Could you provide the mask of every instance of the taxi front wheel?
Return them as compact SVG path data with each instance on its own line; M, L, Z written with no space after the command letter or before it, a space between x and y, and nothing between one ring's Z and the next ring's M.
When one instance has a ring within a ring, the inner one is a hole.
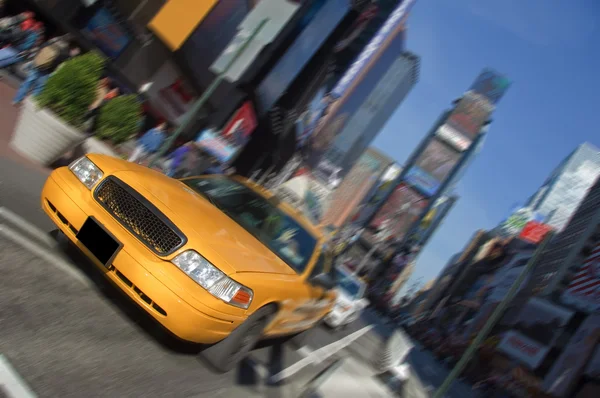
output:
M200 353L201 358L203 359L215 370L220 373L225 373L235 368L247 355L259 340L272 315L277 311L274 306L266 306L256 311L243 323L238 327L227 337L221 341L207 348Z

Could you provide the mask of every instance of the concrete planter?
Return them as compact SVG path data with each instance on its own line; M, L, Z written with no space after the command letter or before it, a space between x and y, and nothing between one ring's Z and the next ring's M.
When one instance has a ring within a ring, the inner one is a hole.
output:
M40 108L35 103L30 96L24 101L10 145L14 150L31 161L44 165L49 165L69 150L84 140L86 136L75 128L67 124L61 120L49 110Z

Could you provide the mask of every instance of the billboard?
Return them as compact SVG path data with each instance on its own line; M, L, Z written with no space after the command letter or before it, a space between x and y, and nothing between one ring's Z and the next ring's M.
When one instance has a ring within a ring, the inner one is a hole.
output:
M224 78L231 82L236 82L244 73L266 46L270 44L278 35L296 12L300 6L298 2L294 2L286 0L261 0L249 14L244 19L240 24L236 35L231 42L211 66L210 70L216 74L224 72L227 66L232 62L236 52L247 42L250 36L265 19L266 23L251 42L249 42L245 50L233 63Z
M400 183L375 216L363 233L363 238L372 245L376 243L377 235L385 236L394 241L402 241L405 235L422 213L429 203L423 196L404 183Z
M577 330L560 356L546 376L543 383L544 391L557 397L567 396L574 384L581 376L581 371L589 360L600 338L600 314L593 314L586 318Z
M498 227L498 231L501 235L506 237L515 236L519 236L530 222L535 222L532 226L539 224L542 218L539 214L528 207L521 207L512 212Z
M410 184L424 194L428 196L434 196L460 160L461 154L433 137L417 158L414 164L406 174L405 179Z
M353 209L355 209L369 191L375 184L378 178L384 170L391 162L389 158L373 150L367 150L360 158L331 196L331 201L334 205L330 206L323 218L322 222L326 225L333 225L337 228L341 227L350 215Z
M385 46L387 41L393 36L404 23L406 17L417 0L402 0L397 7L392 13L376 34L367 45L337 84L332 91L332 95L338 98L344 96L360 75L369 69L369 64L375 61L376 56L380 48Z
M535 221L529 221L522 230L519 236L519 239L532 243L536 244L540 243L549 232L553 229L551 226Z
M270 109L276 102L330 35L350 10L350 0L333 0L315 3L320 7L310 22L298 35L296 39L257 88L256 92L261 111Z
M217 158L223 163L230 161L236 153L243 148L250 138L250 136L257 126L257 121L255 112L251 102L247 100L234 114L222 130L218 132L212 129L207 129L200 134L197 141L203 148Z
M472 91L485 97L492 105L496 105L503 96L511 84L510 80L492 69L486 68L481 73L471 87L470 91Z
M354 225L362 226L375 212L380 206L388 195L393 190L396 181L402 170L397 164L392 164L384 173L378 181L370 193L366 195L363 204L359 205L355 216L352 221Z
M484 69L469 90L462 97L448 118L445 124L440 127L436 134L442 139L461 151L468 149L491 114L496 104L502 97L510 85L509 80L505 77L490 69Z
M532 298L525 305L519 314L514 326L504 337L498 346L498 350L525 364L531 369L535 369L539 366L562 333L565 327L572 317L574 312L537 298Z
M179 49L205 17L206 17L218 1L216 0L207 0L200 2L196 0L169 0L165 4L150 22L148 26L167 46L170 50L175 51Z
M438 198L433 206L419 224L413 235L414 241L419 244L424 245L429 237L434 233L433 229L437 227L444 217L446 217L448 213L457 201L457 196L447 197L443 196Z
M487 101L483 96L469 91L463 96L449 116L446 121L437 131L436 135L460 151L464 151L468 149L493 111L493 107Z
M579 309L586 312L592 312L600 310L600 243L598 243L590 255L586 259L574 277L562 296L562 301Z
M132 40L129 34L122 28L117 20L108 9L101 7L87 23L83 31L100 50L110 58L117 58Z

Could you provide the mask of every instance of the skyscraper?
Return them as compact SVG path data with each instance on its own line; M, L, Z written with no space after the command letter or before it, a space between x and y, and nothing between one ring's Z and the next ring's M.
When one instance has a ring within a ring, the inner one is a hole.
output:
M415 54L406 51L399 55L395 54L392 46L383 54L378 62L354 91L362 98L362 102L352 114L348 114L347 124L341 130L324 156L324 161L328 162L340 169L342 175L348 171L374 139L394 112L407 96L418 80L420 60ZM348 101L348 105L352 106L352 97ZM389 57L395 58L388 61ZM344 114L340 111L340 117ZM369 94L365 95L366 90Z
M563 160L546 181L532 196L526 205L528 208L546 218L545 223L559 231L563 229L577 209L589 189L594 183L600 172L600 149L588 143L583 143L574 150L568 157Z

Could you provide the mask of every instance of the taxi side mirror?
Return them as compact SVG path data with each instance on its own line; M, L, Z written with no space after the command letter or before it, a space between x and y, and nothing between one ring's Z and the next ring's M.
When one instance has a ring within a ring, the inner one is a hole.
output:
M322 273L311 278L309 282L313 286L322 288L326 290L330 290L334 288L335 288L336 285L334 280L329 274L323 273Z

